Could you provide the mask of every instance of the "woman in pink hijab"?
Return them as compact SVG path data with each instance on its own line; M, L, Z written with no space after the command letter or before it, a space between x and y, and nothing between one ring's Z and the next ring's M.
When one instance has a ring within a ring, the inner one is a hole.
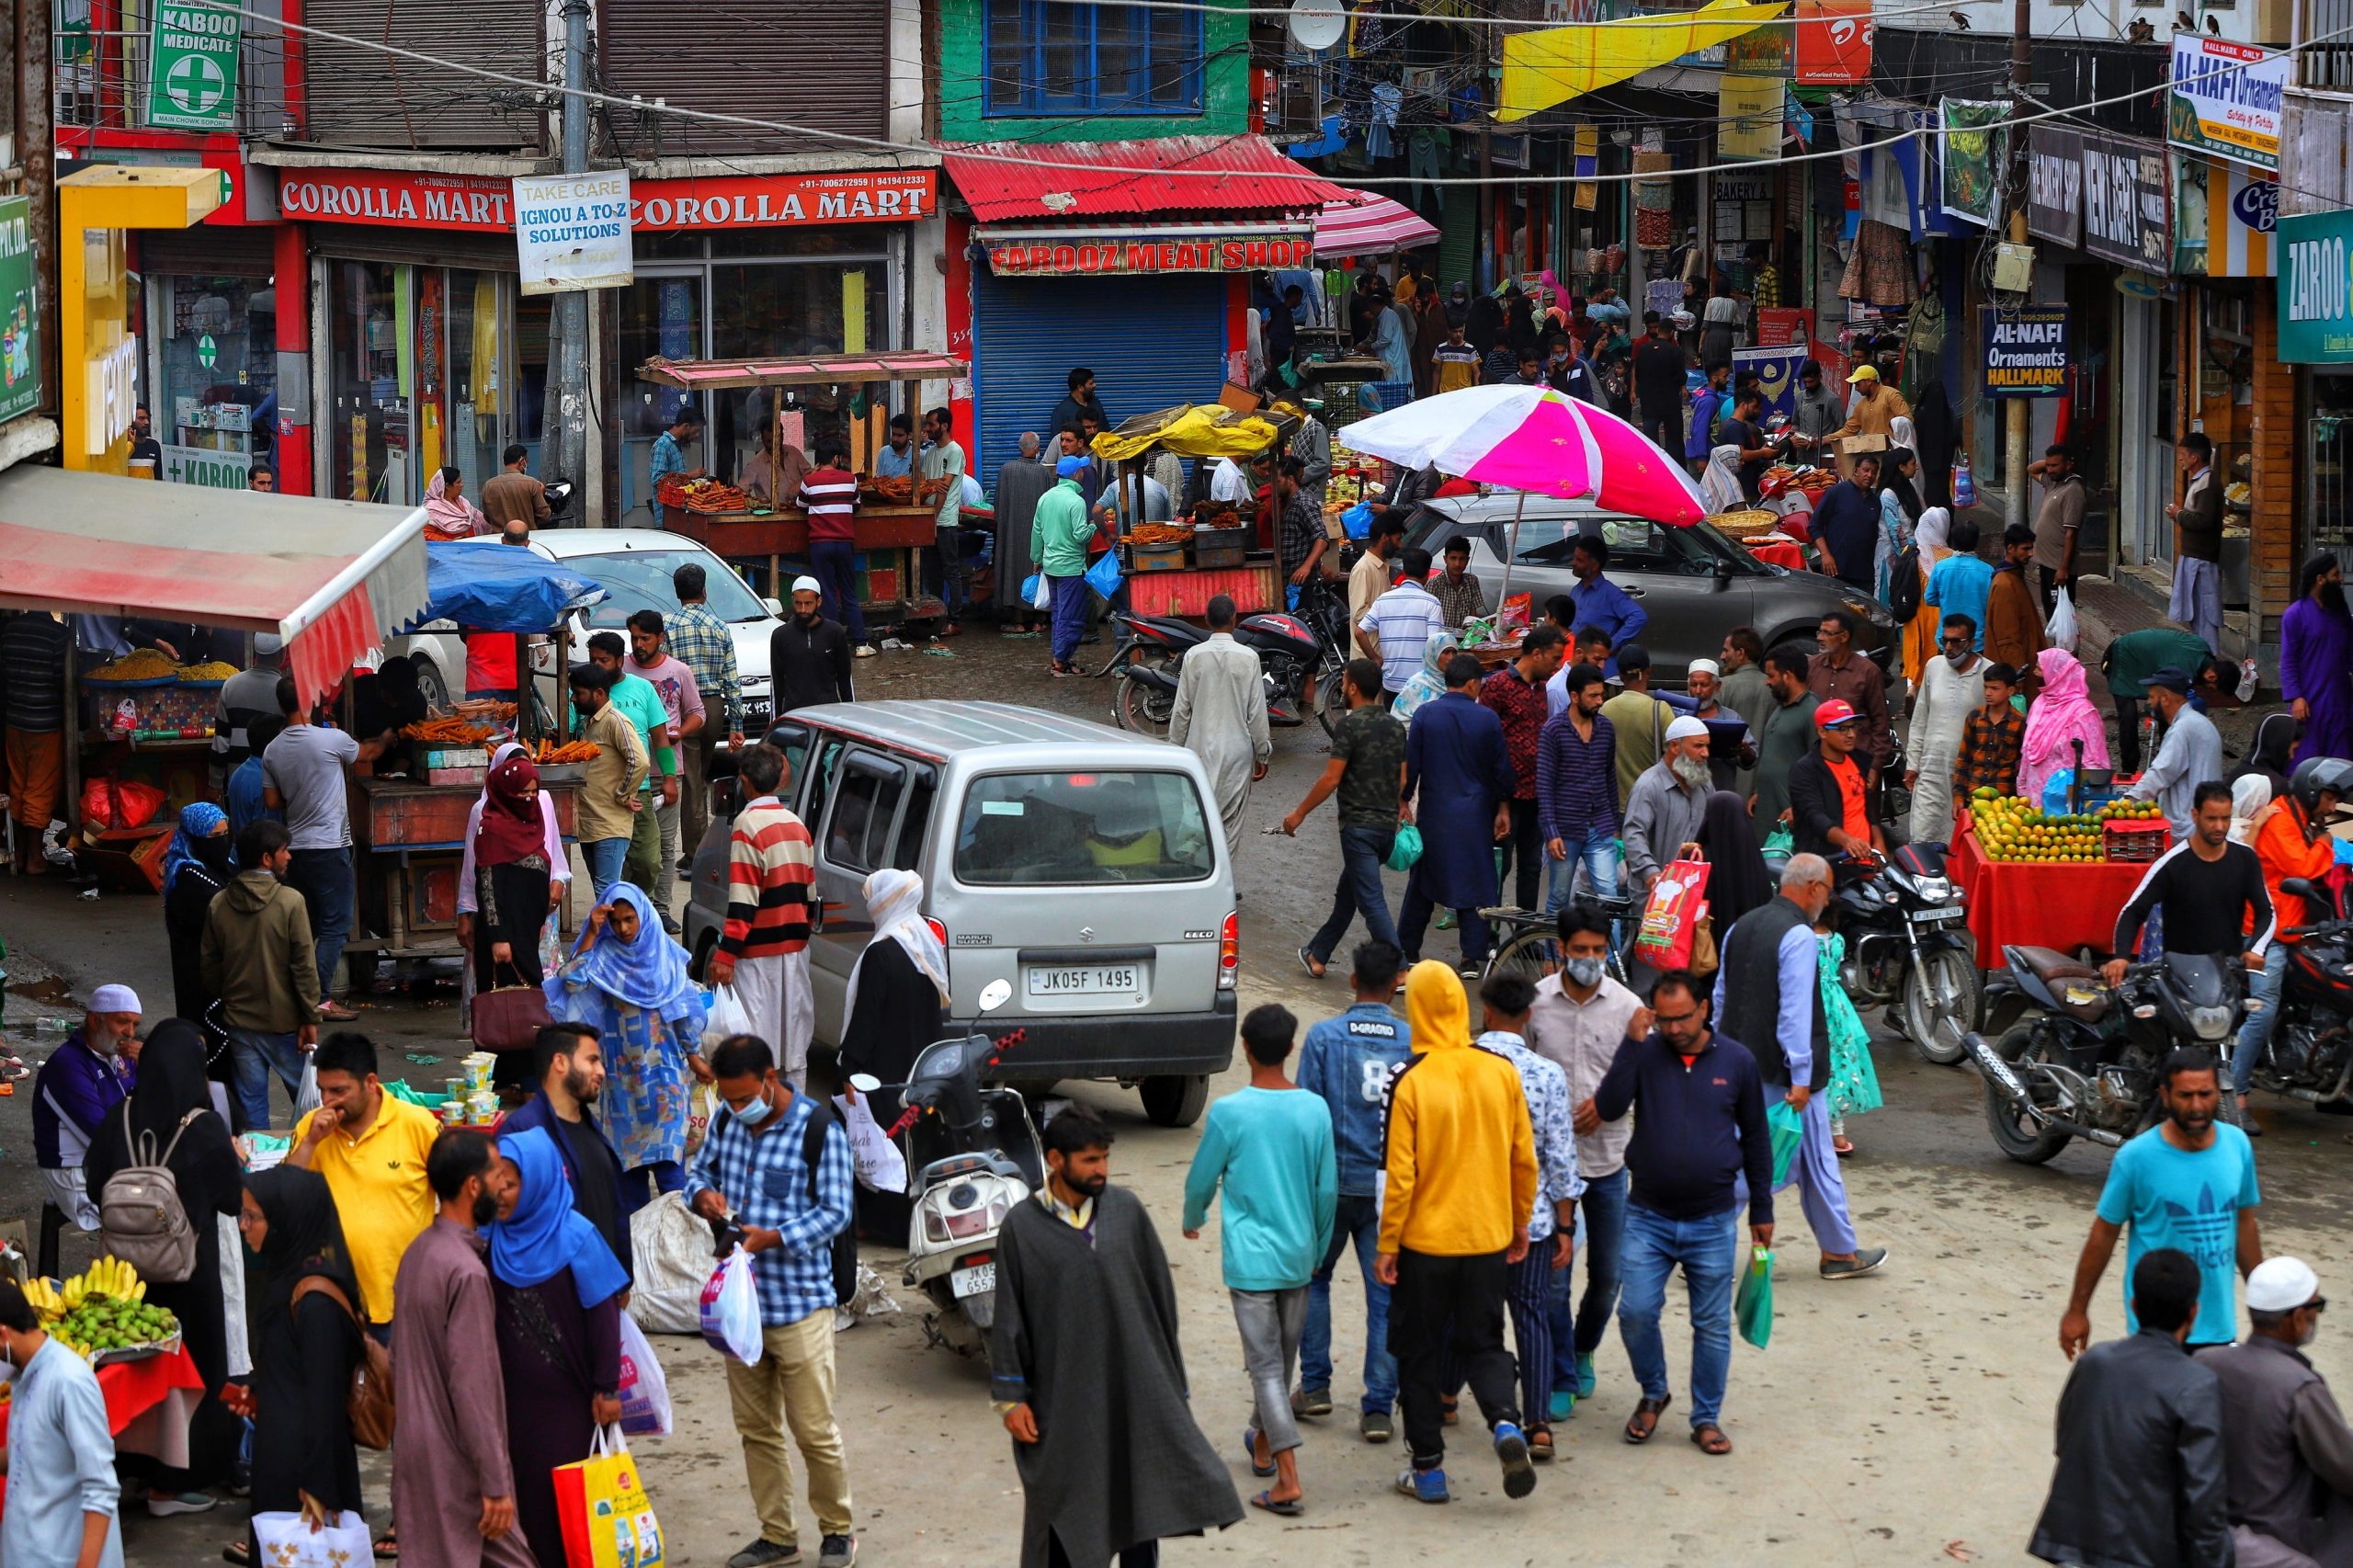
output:
M2040 805L2044 786L2053 774L2075 766L2075 743L2082 742L2082 764L2088 767L2109 767L2109 756L2101 713L2087 695L2086 671L2073 653L2056 647L2044 649L2037 657L2043 686L2027 711L2021 753L2019 792L2032 804Z
M428 485L423 506L427 517L425 537L430 541L447 541L468 538L489 531L486 516L463 496L460 472L454 465L438 469Z

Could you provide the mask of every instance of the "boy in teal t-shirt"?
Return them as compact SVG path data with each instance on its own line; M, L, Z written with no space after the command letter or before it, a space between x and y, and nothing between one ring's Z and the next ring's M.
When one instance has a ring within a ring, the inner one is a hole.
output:
M623 875L649 894L667 928L670 924L670 869L663 866L655 805L675 802L679 789L678 760L669 731L668 714L658 691L651 683L626 671L622 663L626 646L618 633L601 631L589 639L590 661L619 675L619 681L609 691L609 701L637 728L652 765L641 793L660 790L658 796L649 795L636 816Z
M1324 1099L1289 1080L1283 1069L1296 1038L1297 1019L1280 1006L1265 1005L1247 1014L1240 1028L1251 1067L1250 1085L1212 1104L1187 1179L1182 1229L1188 1239L1198 1239L1211 1201L1223 1189L1222 1270L1236 1317L1258 1420L1247 1434L1254 1473L1277 1476L1275 1485L1254 1501L1274 1513L1290 1515L1302 1511L1295 1454L1301 1440L1290 1401L1290 1387L1305 1323L1309 1281L1330 1246L1337 1202L1337 1168L1331 1116Z

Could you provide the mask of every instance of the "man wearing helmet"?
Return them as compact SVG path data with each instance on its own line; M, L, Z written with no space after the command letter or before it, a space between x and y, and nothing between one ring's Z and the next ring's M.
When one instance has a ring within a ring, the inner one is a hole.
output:
M2306 922L2306 900L2282 891L2282 882L2289 878L2324 879L2334 865L2334 842L2326 828L2348 793L2353 793L2353 764L2337 757L2311 757L2297 766L2290 778L2287 797L2260 820L2253 843L2277 919L2278 931L2259 971L2250 972L2250 1006L2240 1028L2231 1064L2232 1089L2238 1095L2242 1123L2252 1136L2260 1131L2244 1118L2250 1076L2277 1027L2290 946L2298 939L2288 933Z

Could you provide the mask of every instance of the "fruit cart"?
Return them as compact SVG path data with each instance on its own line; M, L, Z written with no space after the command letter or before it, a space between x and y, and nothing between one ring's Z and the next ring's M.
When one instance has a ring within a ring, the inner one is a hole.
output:
M2147 871L2152 850L2162 853L2164 819L2153 802L2119 801L2085 813L2046 813L2017 797L1980 797L1965 802L1957 819L1948 873L1961 895L1981 967L2001 968L2004 945L2035 945L2065 951L2109 952L2118 915Z
M855 581L864 614L878 620L938 616L944 607L921 596L920 551L936 548L939 495L922 496L919 479L899 495L895 484L872 478L872 420L851 421L851 468L860 475L860 500L854 518ZM660 500L662 527L695 540L745 569L756 593L781 600L783 585L808 568L807 513L785 494L765 504L732 487L711 483L673 487L666 480ZM650 359L639 369L640 379L688 392L754 389L831 391L876 383L959 380L969 373L969 364L945 354L913 352L713 360ZM772 451L800 451L801 415L778 399ZM806 468L789 461L780 467L786 479Z
M98 1260L82 1274L62 1282L40 1278L25 1281L22 1287L45 1332L92 1362L117 1452L150 1455L165 1467L186 1469L189 1462L189 1423L205 1393L203 1379L181 1340L178 1324L170 1312L143 1300L146 1287L126 1263L109 1256ZM6 1448L9 1402L0 1396L0 1448Z

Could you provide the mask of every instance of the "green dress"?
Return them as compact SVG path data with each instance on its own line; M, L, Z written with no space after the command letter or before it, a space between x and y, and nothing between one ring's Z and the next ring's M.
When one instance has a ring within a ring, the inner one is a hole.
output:
M1870 1053L1868 1031L1839 982L1839 969L1846 952L1843 936L1834 934L1819 937L1819 981L1829 1038L1830 1073L1826 1092L1831 1117L1841 1118L1876 1109L1884 1102Z

